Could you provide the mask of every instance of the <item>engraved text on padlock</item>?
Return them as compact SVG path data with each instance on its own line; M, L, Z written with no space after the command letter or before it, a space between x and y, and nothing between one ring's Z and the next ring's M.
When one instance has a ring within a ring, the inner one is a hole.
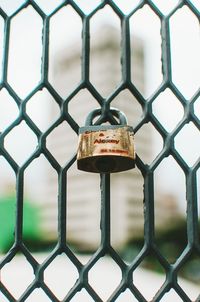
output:
M109 173L118 172L131 169L135 166L134 134L133 132L133 128L127 125L126 124L126 120L123 119L120 111L120 121L124 125L100 125L98 126L90 125L80 128L79 135L79 140L77 157L77 161L78 169L91 172L102 173ZM116 115L116 109L111 111Z

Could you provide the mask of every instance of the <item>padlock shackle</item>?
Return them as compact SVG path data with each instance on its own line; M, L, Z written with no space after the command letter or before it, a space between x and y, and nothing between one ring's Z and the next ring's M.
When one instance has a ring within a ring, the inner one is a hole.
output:
M109 112L111 112L114 116L118 118L120 122L120 125L127 125L127 119L125 114L121 111L113 107L112 106L109 110ZM93 119L96 117L101 115L102 111L102 109L100 108L96 108L98 109L95 109L89 113L86 119L85 126L91 126L92 124Z

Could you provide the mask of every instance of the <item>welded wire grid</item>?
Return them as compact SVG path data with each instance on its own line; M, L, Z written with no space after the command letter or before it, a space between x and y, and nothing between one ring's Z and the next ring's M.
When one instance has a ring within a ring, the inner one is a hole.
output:
M36 2L29 0L24 3L8 16L4 10L0 7L0 14L4 21L5 27L3 41L4 45L3 54L3 73L0 88L5 88L15 101L19 109L19 114L15 121L0 134L0 153L11 166L16 175L16 206L15 239L14 245L5 256L0 264L1 269L16 256L19 252L23 254L33 268L35 274L35 278L18 300L16 300L3 283L2 279L0 283L0 290L9 301L25 301L36 288L41 288L51 301L60 301L51 289L45 284L43 276L45 270L54 260L57 256L63 253L70 259L79 272L79 278L62 301L70 301L81 289L85 289L94 301L102 301L101 297L97 294L88 281L88 273L101 257L108 255L116 262L122 273L121 282L107 301L115 301L128 288L137 301L147 301L134 283L133 272L149 254L153 254L165 271L166 278L163 284L154 297L152 301L159 301L170 289L174 289L183 301L191 301L177 281L178 272L193 252L200 256L200 247L198 229L197 182L196 174L200 164L199 160L190 168L174 147L174 138L187 123L191 122L200 130L200 121L194 113L194 104L200 94L199 89L190 100L186 99L173 82L172 78L170 44L170 35L169 20L180 8L186 5L199 20L200 12L189 0L180 1L168 15L164 15L151 0L142 1L127 15L123 13L114 1L104 0L87 16L73 0L64 1L47 16ZM60 166L46 146L46 139L53 129L66 120L77 135L80 127L68 112L68 105L76 94L86 87L102 108L102 114L98 123L112 118L109 112L109 108L116 96L126 88L130 91L143 108L143 116L133 131L138 132L145 123L150 121L163 138L164 146L162 150L153 162L149 165L144 164L137 155L136 164L144 178L144 245L142 249L130 264L125 263L111 245L110 230L110 174L102 174L100 183L101 197L101 243L98 249L86 264L82 264L71 250L67 243L66 214L67 203L66 196L66 172L75 161L77 156L72 156L64 167ZM39 264L23 243L23 210L24 188L24 173L34 159L42 154L44 155L58 175L59 183L58 206L58 233L57 246L43 263ZM170 264L159 250L155 242L154 211L154 172L163 159L171 155L184 172L186 179L187 205L187 245L174 264ZM81 60L82 76L81 82L67 98L63 99L52 86L48 80L49 58L49 26L51 17L68 5L72 7L82 20L82 56ZM21 99L9 83L7 79L10 25L13 18L28 6L32 7L41 19L43 23L41 74L41 79L39 83L28 95L25 99ZM147 99L139 92L131 78L131 53L129 19L147 3L161 21L162 57L162 63L163 81L153 94ZM121 84L105 99L90 82L90 20L101 9L108 4L121 21ZM34 122L26 113L26 108L30 98L45 87L53 97L60 108L60 116L45 132L41 132ZM24 120L37 137L38 145L36 149L23 165L19 166L11 156L4 146L4 141L7 135ZM184 108L184 116L172 132L168 133L152 112L152 105L157 96L167 88L170 88ZM200 301L200 296L194 301Z

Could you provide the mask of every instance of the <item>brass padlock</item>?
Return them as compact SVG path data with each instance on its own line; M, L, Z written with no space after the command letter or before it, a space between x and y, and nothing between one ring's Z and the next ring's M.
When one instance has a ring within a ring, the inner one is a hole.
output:
M120 111L114 108L110 108L110 112L119 119L120 124L114 125L92 125L94 117L101 115L101 109L96 109L89 114L86 120L85 126L79 129L79 137L77 157L77 166L79 170L98 173L108 173L119 172L127 170L134 168L135 164L134 135L133 128L127 125L127 121L125 115Z

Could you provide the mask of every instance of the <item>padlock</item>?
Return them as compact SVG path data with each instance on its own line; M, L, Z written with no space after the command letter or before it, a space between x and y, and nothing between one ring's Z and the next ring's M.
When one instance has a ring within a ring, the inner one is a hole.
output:
M110 173L119 172L131 169L135 167L134 131L132 127L127 125L127 120L125 114L115 108L111 108L110 111L114 116L118 118L120 124L114 125L108 124L97 125L93 125L94 118L101 115L101 109L96 109L91 112L88 116L86 120L85 126L79 129L79 137L77 157L77 165L78 169L89 172L102 173Z

